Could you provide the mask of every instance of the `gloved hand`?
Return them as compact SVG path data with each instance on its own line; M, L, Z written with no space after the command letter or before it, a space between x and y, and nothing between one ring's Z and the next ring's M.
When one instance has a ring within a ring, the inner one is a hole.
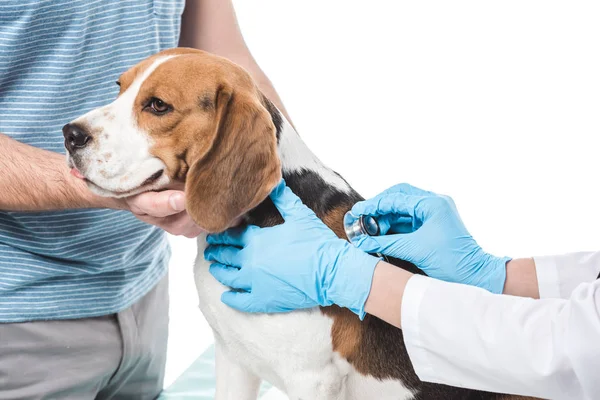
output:
M216 262L210 266L210 273L224 285L235 290L223 293L222 302L241 311L256 312L283 312L297 309L336 304L350 309L362 319L365 315L364 305L369 294L374 270L379 259L371 256L356 248L346 241L338 238L282 181L271 194L271 199L286 222L278 226L263 228L251 226L241 229L234 228L223 233L207 236L209 246L205 252L206 260Z
M372 253L379 253L411 262L431 277L451 282L463 283L480 287L494 293L502 293L506 278L506 263L511 259L506 257L496 257L483 251L466 229L451 198L416 188L407 184L399 184L385 191L372 199L357 203L352 209L353 215L370 215L384 220L383 234L391 227L387 235L373 237L366 235L355 238L353 242L359 249ZM394 225L402 227L395 230ZM409 216L411 222L406 222Z

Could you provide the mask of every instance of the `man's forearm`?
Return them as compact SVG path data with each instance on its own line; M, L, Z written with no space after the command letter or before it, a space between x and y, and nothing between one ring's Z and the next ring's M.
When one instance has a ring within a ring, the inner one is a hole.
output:
M256 62L246 45L239 27L231 0L187 0L182 19L181 35L179 45L183 47L190 47L200 49L227 58L241 66L249 72L265 96L267 96L284 115L291 124L291 120L281 100L270 81Z
M26 145L0 134L0 211L42 211L79 208L121 208L121 201L97 196L89 191L84 182L71 176L68 169L63 155Z
M282 101L271 82L268 78L256 63L252 63L244 66L249 72L257 83L258 87L262 92L284 115L288 122L292 123L289 115L286 110Z

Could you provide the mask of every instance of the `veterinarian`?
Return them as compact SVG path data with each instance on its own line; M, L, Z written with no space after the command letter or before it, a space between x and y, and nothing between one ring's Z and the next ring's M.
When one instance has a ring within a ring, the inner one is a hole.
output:
M226 57L245 67L259 84L261 90L283 111L283 107L271 84L251 56L240 33L231 1L223 0L115 0L1 0L0 5L0 399L154 399L162 388L166 354L168 318L167 267L170 255L165 232L194 238L200 231L184 210L184 192L172 190L117 200L93 196L82 181L68 175L61 127L67 122L93 109L112 102L118 93L117 78L131 66L161 50L181 45L203 49Z
M390 219L396 232L377 237L363 236L356 241L356 247L338 237L282 183L273 191L271 198L286 221L282 225L266 228L249 227L209 236L206 258L215 262L211 267L212 274L225 285L242 290L225 292L221 301L239 310L251 312L279 312L302 308L337 304L353 311L362 319L367 312L403 330L405 343L417 375L425 381L483 390L556 399L597 399L600 392L600 282L600 253L579 253L560 256L513 259L494 256L483 251L463 224L454 203L450 198L403 184L391 188L372 199L356 204L352 209L354 215L367 215ZM414 275L374 257L365 257L364 252L381 254L413 262L429 276Z

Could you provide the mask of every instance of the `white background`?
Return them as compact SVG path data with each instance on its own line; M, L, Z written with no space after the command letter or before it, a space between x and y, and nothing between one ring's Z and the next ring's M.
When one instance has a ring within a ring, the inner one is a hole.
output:
M280 94L301 136L323 161L338 172L365 197L372 196L394 184L404 182L453 196L467 227L482 246L491 253L515 257L599 249L600 196L597 188L600 80L600 2L567 1L438 1L414 2L390 0L353 1L349 0L234 0L241 27L251 51ZM171 267L172 322L167 383L185 368L206 345L210 334L197 309L191 271L196 242L179 238L174 240L174 255Z

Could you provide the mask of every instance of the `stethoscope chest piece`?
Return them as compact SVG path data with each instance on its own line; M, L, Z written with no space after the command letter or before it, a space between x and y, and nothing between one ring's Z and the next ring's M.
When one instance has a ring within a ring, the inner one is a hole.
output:
M374 217L366 215L355 216L349 210L345 215L343 221L345 232L348 239L350 241L359 236L365 235L373 236L377 236L380 234L380 230L378 222Z

